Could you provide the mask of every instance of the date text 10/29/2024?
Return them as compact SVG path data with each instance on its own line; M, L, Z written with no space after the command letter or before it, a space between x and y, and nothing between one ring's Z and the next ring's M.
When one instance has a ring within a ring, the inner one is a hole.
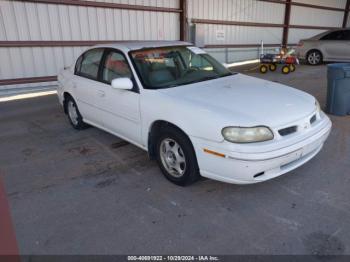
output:
M220 261L219 257L215 256L210 256L204 255L202 256L128 256L127 259L129 261L166 261L164 262L171 261Z

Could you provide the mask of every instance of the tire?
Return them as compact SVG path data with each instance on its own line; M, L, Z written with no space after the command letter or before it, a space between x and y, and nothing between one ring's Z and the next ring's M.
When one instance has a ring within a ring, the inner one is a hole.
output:
M286 65L282 67L282 73L286 75L290 73L290 71L291 71L289 66L287 65Z
M167 126L163 130L159 136L157 140L157 144L156 148L157 152L157 161L160 168L165 177L170 181L175 184L181 186L186 186L191 184L195 182L200 178L198 165L194 149L191 142L187 136L177 129L172 127Z
M273 72L276 71L277 67L276 64L270 64L269 66L269 70Z
M88 126L87 124L83 122L83 119L80 113L75 101L74 100L71 96L68 96L65 100L65 110L67 113L68 118L70 123L75 129L80 130L86 129Z
M294 64L290 64L290 70L291 72L295 72L296 70L296 66Z
M306 59L308 64L310 65L317 66L315 65L320 65L323 61L323 57L321 52L317 50L313 50L311 51L310 51L307 55Z
M260 65L259 71L261 72L259 73L266 74L268 71L268 67L265 65Z

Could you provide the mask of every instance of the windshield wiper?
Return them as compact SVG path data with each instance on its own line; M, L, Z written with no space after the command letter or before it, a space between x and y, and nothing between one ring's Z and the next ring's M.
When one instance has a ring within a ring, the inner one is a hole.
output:
M217 79L221 77L222 76L208 76L203 78L202 77L201 81L205 81Z

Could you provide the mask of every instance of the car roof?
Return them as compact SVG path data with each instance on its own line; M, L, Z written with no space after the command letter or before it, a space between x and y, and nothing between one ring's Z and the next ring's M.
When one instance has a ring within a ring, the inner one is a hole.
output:
M105 44L94 46L94 48L98 47L113 48L119 49L124 51L126 52L134 50L138 50L146 48L169 47L167 46L183 46L194 45L191 43L180 41L116 41L115 43Z

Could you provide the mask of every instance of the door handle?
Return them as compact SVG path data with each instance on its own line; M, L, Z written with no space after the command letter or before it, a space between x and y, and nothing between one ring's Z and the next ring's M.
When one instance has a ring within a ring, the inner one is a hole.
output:
M98 90L98 93L99 97L105 97L105 92L101 90Z

